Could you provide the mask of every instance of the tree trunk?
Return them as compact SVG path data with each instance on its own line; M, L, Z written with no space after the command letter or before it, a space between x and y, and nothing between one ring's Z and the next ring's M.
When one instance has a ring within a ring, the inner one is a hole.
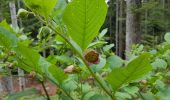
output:
M120 4L119 0L116 0L116 32L115 36L116 40L116 54L119 55L119 5L120 7L119 2Z
M15 3L16 2L12 1L9 3L10 7L11 18L12 26L15 28L19 27L18 26L17 17L16 12L16 8ZM23 77L24 75L24 71L19 68L18 69L19 83L20 91L22 91L25 87L25 78ZM20 3L18 3L18 7L20 7ZM19 2L19 1L18 0L18 2Z
M14 0L13 2L12 0L9 4L10 9L11 17L12 26L15 28L19 27L18 26L16 12L16 8Z
M114 7L113 9L114 5L114 0L110 0L109 3L109 13L110 11L109 16L109 29L110 39L110 43L112 43L114 42L113 39L114 41L113 37L114 39L113 35L114 31L113 33L113 17L114 9L113 11Z
M126 13L127 11L126 22L126 53L129 53L131 50L132 45L139 42L140 36L140 14L139 12L135 12L133 11L135 6L135 8L140 8L141 6L141 0L127 0L126 3L127 5L127 9ZM127 57L126 57L127 59L129 58Z
M120 0L120 9L119 13L120 11L119 16L119 54L118 55L123 58L124 58L125 48L125 31L126 27L125 16L126 16L125 11L125 1L124 0Z
M125 24L126 26L125 21L124 19L126 14L125 13L125 1L123 0L117 0L116 3L116 54L121 57L124 58L125 48L125 26L126 28Z
M148 29L147 25L148 17L148 10L146 8L145 13L145 34L148 34ZM146 4L148 1L149 0L145 0Z

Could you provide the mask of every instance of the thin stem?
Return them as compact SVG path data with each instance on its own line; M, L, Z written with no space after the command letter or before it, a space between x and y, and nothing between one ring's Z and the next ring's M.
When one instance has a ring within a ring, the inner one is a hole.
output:
M78 51L77 50L72 44L72 42L71 44L68 38L63 35L65 34L62 34L59 32L55 30L56 29L52 27L54 26L49 25L50 28L64 39L73 49L77 52L78 56L82 59L86 66L89 71L94 78L100 86L112 99L113 100L114 100L114 95L112 95L112 94L109 90L108 91L102 83L101 83L99 78L97 77L88 64L81 53Z
M50 100L50 97L44 84L44 82L41 82L43 88L47 97L47 100Z

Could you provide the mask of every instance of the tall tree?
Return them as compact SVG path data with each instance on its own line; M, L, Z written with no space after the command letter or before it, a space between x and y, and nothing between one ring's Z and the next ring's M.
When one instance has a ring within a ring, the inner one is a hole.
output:
M18 26L17 18L16 14L16 10L15 1L11 1L9 4L10 8L11 20L12 26L15 28L19 27Z
M138 43L140 38L140 12L139 12L136 10L134 9L137 9L141 7L141 0L126 0L127 9L126 13L127 11L126 16L126 51L127 53L131 51L131 48L132 44Z
M124 58L125 46L125 26L126 28L125 23L125 16L126 18L125 14L126 16L125 11L125 1L123 0L116 0L116 37L115 35L116 39L116 54L123 58Z
M17 28L18 27L17 15L16 15L16 5L15 5L15 1L12 1L9 3L9 6L10 6L10 13L11 13L11 22L12 22L12 25L14 28ZM18 68L18 75L19 75L19 87L20 87L20 91L23 90L25 88L25 79L22 76L24 76L24 71L19 68ZM17 6L20 7L20 5ZM20 4L20 3L17 3ZM19 2L19 1L18 1Z

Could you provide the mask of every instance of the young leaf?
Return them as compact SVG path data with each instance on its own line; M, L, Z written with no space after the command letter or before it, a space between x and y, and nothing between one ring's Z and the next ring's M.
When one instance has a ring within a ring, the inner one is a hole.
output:
M24 0L24 2L26 5L27 6L33 11L33 12L38 13L41 15L46 17L46 19L48 15L50 15L56 4L58 0Z
M90 44L89 44L88 48L94 48L101 47L105 44L107 44L107 42L101 41L97 41L95 42L94 42Z
M149 62L149 54L145 53L143 54L129 63L126 67L113 69L111 73L106 77L106 79L111 85L114 91L116 91L118 89L124 84L128 83L141 77L149 72L152 68Z
M73 39L84 51L87 47L98 33L98 32L104 21L106 16L107 10L107 6L105 2L105 0L73 0L72 2L67 5L69 6L67 6L63 16L63 20L65 23L68 29L68 31L72 39Z
M100 40L105 36L108 31L107 27L106 29L103 29L101 33L100 33L98 37L99 37L99 41Z

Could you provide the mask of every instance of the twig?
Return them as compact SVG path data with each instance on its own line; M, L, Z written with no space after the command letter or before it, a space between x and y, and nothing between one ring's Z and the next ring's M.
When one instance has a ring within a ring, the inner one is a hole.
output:
M41 83L44 90L47 97L47 100L50 100L50 97L45 86L43 80Z

